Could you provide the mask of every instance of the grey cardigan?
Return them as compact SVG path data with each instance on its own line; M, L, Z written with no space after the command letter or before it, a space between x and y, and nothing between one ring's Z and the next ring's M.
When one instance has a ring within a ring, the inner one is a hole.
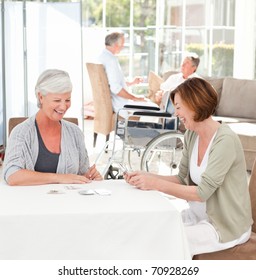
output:
M251 208L246 169L245 159L241 143L237 135L232 131L228 125L222 124L219 128L210 149L208 163L206 169L201 178L201 182L197 187L197 191L202 200L206 202L206 210L210 221L218 232L221 242L227 242L238 238L249 229L253 222L252 219ZM182 184L192 185L193 183L189 175L189 167L191 155L196 138L196 133L188 130L185 134L183 156L180 166L178 177Z
M15 127L10 134L6 151L3 169L3 176L6 181L10 175L21 169L33 170L38 156L39 148L37 133L35 123L35 116L33 116ZM61 132L61 151L56 173L67 174L83 174L89 169L89 161L84 139L83 133L78 126L68 121L62 120L61 123L62 127Z

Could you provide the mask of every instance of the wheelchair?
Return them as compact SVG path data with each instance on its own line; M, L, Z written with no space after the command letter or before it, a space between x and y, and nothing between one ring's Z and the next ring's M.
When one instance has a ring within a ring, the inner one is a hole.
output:
M95 162L97 164L103 153L110 153L107 163L101 175L106 179L122 179L125 172L140 170L162 175L173 175L178 173L179 163L182 155L183 145L183 134L179 129L179 119L172 114L167 112L164 107L161 111L160 107L133 105L125 105L124 108L120 109L116 116L114 139L112 142L108 141L98 156Z

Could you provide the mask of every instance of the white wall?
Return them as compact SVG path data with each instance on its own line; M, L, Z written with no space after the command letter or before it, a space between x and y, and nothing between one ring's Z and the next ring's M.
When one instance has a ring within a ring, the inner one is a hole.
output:
M82 65L81 16L80 3L48 3L26 2L26 28L23 29L24 20L23 15L23 2L6 2L5 9L5 27L6 65L6 103L7 113L6 120L14 116L25 116L27 112L29 117L37 112L36 99L34 92L34 88L38 77L45 69L56 68L65 70L70 74L73 85L72 99L72 103L71 107L67 113L67 116L78 117L81 128L83 128L83 78Z
M234 54L234 60L233 77L237 78L252 79L254 78L255 62L256 36L255 24L256 24L255 18L256 18L256 0L236 0L236 12L235 19L236 17L235 27L236 25L235 31Z

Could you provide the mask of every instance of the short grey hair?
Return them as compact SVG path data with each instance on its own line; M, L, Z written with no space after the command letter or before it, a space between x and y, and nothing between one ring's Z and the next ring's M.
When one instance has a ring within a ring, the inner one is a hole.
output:
M199 56L195 53L188 53L186 57L190 60L192 61L192 65L196 67L197 68L198 68L200 61L200 60Z
M121 38L125 37L124 36L124 33L120 32L115 32L108 34L105 38L105 45L108 46L113 46L115 43L120 42Z
M58 93L58 94L70 92L72 91L72 85L69 74L65 71L56 69L49 69L47 70L46 70L42 73L41 74L38 79L35 88L35 93L37 100L37 105L40 109L41 105L39 99L39 95L37 94L41 93L44 96L50 93Z

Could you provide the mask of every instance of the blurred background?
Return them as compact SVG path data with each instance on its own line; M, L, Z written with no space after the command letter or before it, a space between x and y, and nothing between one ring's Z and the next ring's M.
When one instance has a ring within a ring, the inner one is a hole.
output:
M248 79L256 79L256 47L255 43L256 31L256 1L251 0L112 0L30 1L26 0L20 1L1 0L0 29L1 44L0 48L1 52L0 59L1 63L0 78L0 145L5 146L7 139L6 125L10 117L17 116L30 116L37 111L34 86L40 73L48 68L59 68L69 72L74 86L72 97L72 106L67 116L78 117L81 128L84 129L84 104L89 104L92 99L91 88L85 65L86 62L94 61L98 54L104 47L104 39L107 32L118 29L125 33L125 47L119 55L119 59L124 73L128 78L137 75L144 76L146 82L149 70L161 75L169 70L179 70L184 52L194 52L198 54L201 60L198 73L206 76L229 76ZM137 88L136 91L145 91L145 88Z

